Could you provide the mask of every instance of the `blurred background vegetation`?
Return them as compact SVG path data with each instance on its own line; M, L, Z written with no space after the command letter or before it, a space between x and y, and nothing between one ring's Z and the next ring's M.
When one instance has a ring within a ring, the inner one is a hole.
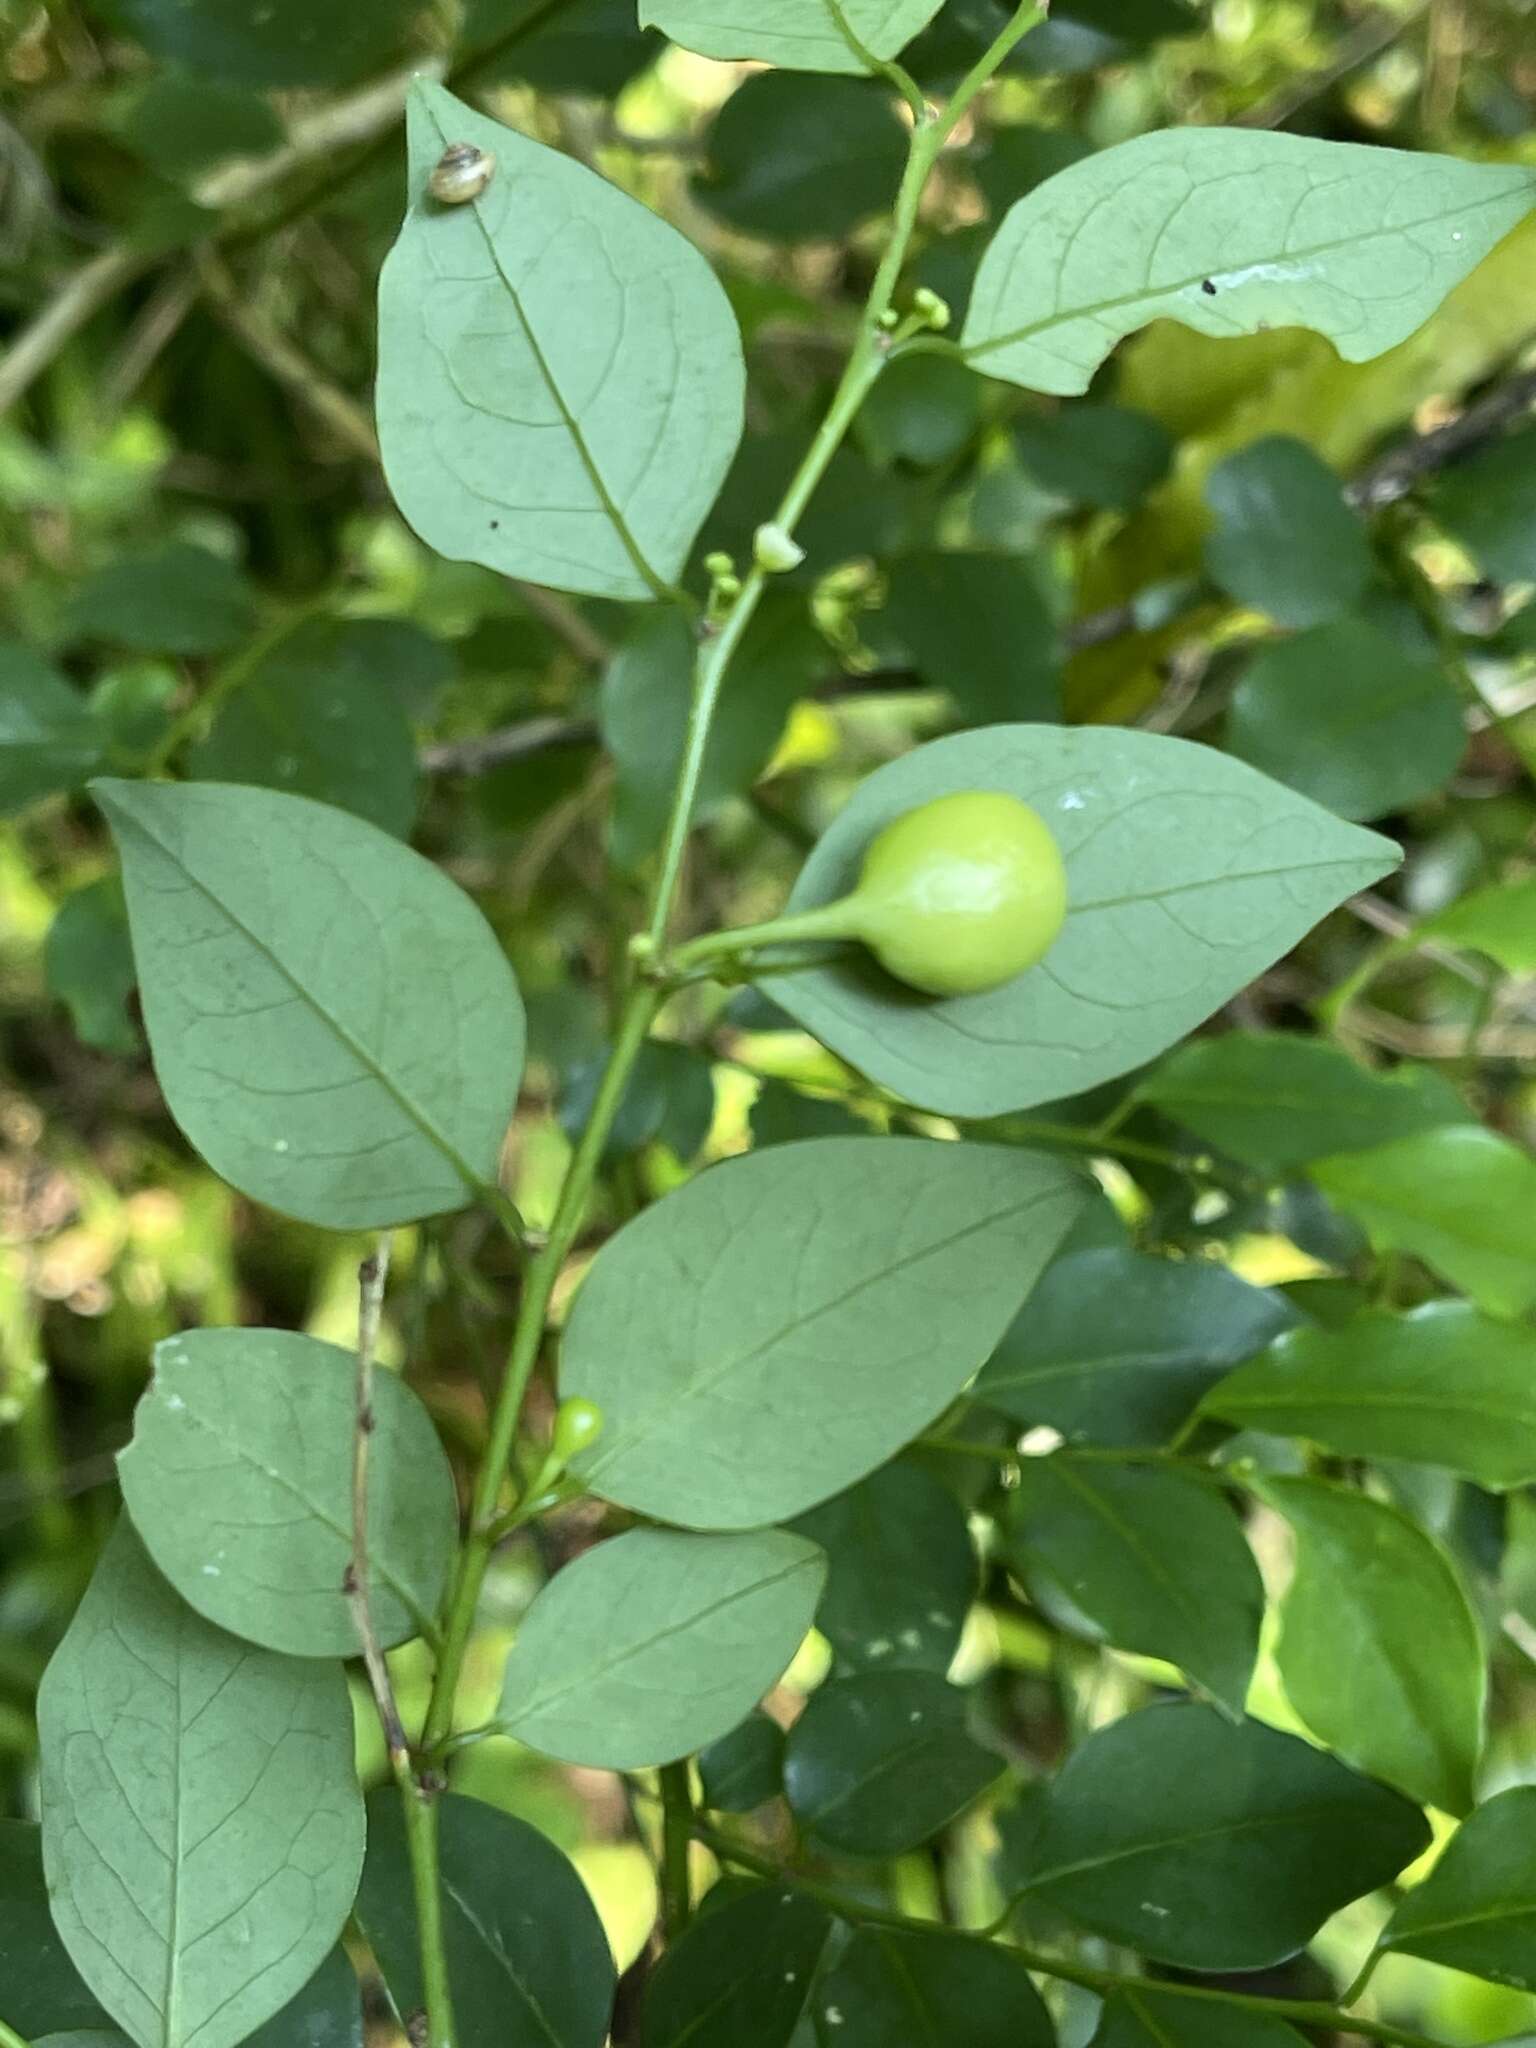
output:
M101 822L84 799L37 803L9 752L39 660L86 696L121 766L141 768L190 738L189 772L298 790L355 808L442 862L492 917L530 997L533 1058L508 1157L522 1208L544 1219L602 1045L620 940L640 896L683 709L668 631L597 602L576 606L429 555L390 508L372 451L373 279L400 216L404 85L425 66L518 128L586 160L680 224L721 267L749 347L749 438L700 547L740 551L819 416L875 260L903 143L889 92L865 81L777 76L696 59L635 28L633 0L267 0L0 0L0 730L0 1270L0 1812L33 1812L33 1688L87 1575L114 1496L107 1483L156 1340L187 1325L256 1322L350 1339L358 1245L250 1206L198 1165L163 1112L136 1018L123 913ZM1337 920L1232 1008L1239 1024L1305 1030L1347 976L1379 968L1339 1025L1352 1044L1443 1063L1508 1135L1536 1131L1532 989L1444 946L1394 955L1393 934L1528 856L1536 817L1536 479L1531 440L1493 438L1531 399L1521 354L1536 333L1536 226L1527 226L1409 344L1360 368L1297 332L1220 345L1162 326L1127 344L1085 400L1060 406L918 356L881 384L808 520L809 558L727 706L686 913L698 927L768 912L855 779L921 737L994 717L1128 720L1205 738L1242 716L1244 680L1282 648L1259 547L1226 574L1205 552L1212 467L1266 434L1300 438L1374 505L1369 626L1449 681L1467 737L1452 763L1363 808L1410 849L1400 882ZM990 221L1037 181L1089 150L1164 124L1238 122L1339 139L1533 160L1536 7L1526 0L1061 0L934 180L912 274L960 308ZM757 1142L889 1120L865 1086L747 997L675 1004L627 1105L593 1239L702 1160ZM494 1229L465 1217L402 1234L388 1342L468 1467L510 1326L512 1269ZM1146 1662L1088 1651L994 1567L959 1654L1001 1744L1027 1769L1158 1682ZM1180 1137L1143 1110L1121 1128L1151 1156L1101 1171L1121 1221L1145 1245L1231 1259L1249 1278L1283 1286L1349 1267L1326 1219L1282 1214L1221 1177L1157 1163ZM465 1753L457 1783L536 1821L578 1858L627 1965L650 1934L650 1867L618 1781L487 1743ZM1509 1618L1498 1672L1492 1785L1536 1777L1536 1547L1529 1504L1516 1502L1497 1595ZM1536 2029L1536 2001L1400 1960L1378 1980L1392 2010L1468 2043ZM984 1921L1000 1897L987 1818L895 1878L908 1911L943 1887L964 1920ZM586 1540L581 1515L500 1561L475 1668L488 1714L510 1627L556 1553ZM941 90L1002 18L995 0L952 0L910 55L920 79ZM1430 434L1486 388L1491 409L1470 457L1390 465L1403 437ZM813 1643L786 1683L785 1714L830 1654ZM1294 732L1263 765L1309 788Z

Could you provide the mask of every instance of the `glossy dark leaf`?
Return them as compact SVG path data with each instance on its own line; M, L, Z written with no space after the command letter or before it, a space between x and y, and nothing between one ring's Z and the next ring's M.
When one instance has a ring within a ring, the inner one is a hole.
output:
M817 1977L830 1952L836 1926L826 1908L782 1885L755 1887L729 1902L705 1909L667 1951L646 1988L641 2031L642 2048L787 2048L814 1994Z
M1219 1492L1180 1472L1063 1455L1023 1461L1020 1486L1009 1505L1007 1552L1028 1580L1042 1571L1114 1647L1159 1657L1179 1667L1234 1716L1242 1713L1256 1656L1264 1605L1264 1588L1235 1512Z
M66 623L73 638L103 641L136 651L194 656L216 655L239 645L254 630L255 614L252 590L243 575L223 558L189 543L170 542L154 548L127 553L87 577L73 592Z
M1030 563L1024 559L992 554L929 552L896 557L885 565L889 595L880 623L889 627L926 680L950 693L967 723L1057 717L1060 713L1060 649L1058 632Z
M1305 2048L1303 2037L1283 2022L1217 2002L1159 1994L1154 1988L1138 1985L1119 1990L1106 2002L1090 2048Z
M438 1803L446 1949L460 2048L601 2048L607 2037L616 1978L608 1943L585 1885L565 1856L536 1828L480 1801L450 1794ZM424 2004L416 1919L399 1793L392 1786L370 1798L368 1851L356 1911L398 2013L408 2017Z
M704 206L737 229L777 241L838 238L892 203L906 155L905 137L884 86L836 77L798 78L772 71L749 77L725 102L707 134L704 170L693 180L693 193Z
M1527 1991L1536 1983L1536 1865L1531 1857L1536 1828L1536 1788L1521 1785L1501 1793L1475 1809L1447 1845L1427 1878L1404 1894L1382 1936L1382 1946Z
M977 1563L964 1513L953 1495L921 1467L900 1463L885 1468L801 1517L794 1526L826 1552L829 1573L816 1621L845 1665L854 1669L911 1668L947 1672L977 1588Z
M1213 581L1232 598L1290 628L1315 626L1352 609L1372 577L1373 560L1363 523L1345 502L1339 477L1304 443L1285 435L1256 440L1220 462L1205 479L1205 498L1216 523L1204 547L1206 567ZM1351 682L1346 672L1328 677L1334 690ZM1321 663L1322 649L1313 658L1314 669Z
M724 1811L746 1813L767 1802L781 1793L785 1738L780 1726L761 1710L755 1710L743 1722L700 1752L698 1766L704 1805Z
M964 2048L1054 2048L1056 2036L1051 2018L1021 1957L995 1942L957 1934L901 1930L871 1924L860 1927L817 1986L814 2008L817 2048L911 2048L918 2043L953 2043Z
M81 1977L53 1924L44 1871L41 1831L34 1823L0 1819L0 2018L30 2040L47 2034L107 2026L107 2013Z
M1405 1799L1299 1740L1252 1721L1231 1723L1212 1707L1181 1704L1148 1708L1095 1733L1080 1746L1050 1788L1032 1851L1028 1892L1092 1931L1165 1963L1202 1971L1254 1970L1289 1957L1341 1906L1389 1881L1427 1846L1430 1833L1421 1813Z
M1236 1365L1254 1356L1298 1319L1281 1295L1252 1287L1221 1264L1151 1257L1126 1248L1110 1247L1065 1256L1048 1269L974 1385L975 1398L1027 1427L1042 1424L1057 1428L1068 1441L1127 1447L1165 1443L1182 1427L1205 1393Z
M831 1681L816 1692L788 1735L784 1773L785 1792L798 1819L825 1847L856 1856L896 1856L930 1838L968 1807L1002 1772L1002 1759L979 1746L968 1733L965 1695L935 1673L895 1671Z

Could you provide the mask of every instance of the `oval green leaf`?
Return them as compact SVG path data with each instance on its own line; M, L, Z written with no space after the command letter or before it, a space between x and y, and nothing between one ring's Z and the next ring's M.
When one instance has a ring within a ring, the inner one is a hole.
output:
M992 992L938 1001L902 987L861 952L762 978L763 990L794 1019L866 1075L917 1105L949 1114L982 1117L1069 1096L1133 1069L1182 1037L1288 950L1327 912L1396 865L1401 856L1391 842L1342 822L1240 763L1187 741L1138 731L1029 725L994 726L930 742L867 776L809 858L789 901L795 911L828 902L852 889L867 845L884 824L930 799L966 789L1004 790L1032 805L1046 819L1067 861L1069 910L1064 931L1039 965Z
M493 1183L521 1072L525 1022L514 976L489 926L467 896L430 863L365 821L303 798L232 785L101 782L92 785L121 849L135 956L155 1069L173 1117L208 1164L244 1193L287 1214L338 1230L385 1227L456 1208Z
M785 1736L780 1726L761 1710L755 1710L741 1724L705 1748L697 1760L704 1805L731 1813L747 1813L777 1797L781 1793Z
M446 1961L453 1994L457 2048L600 2048L607 2039L616 1973L606 1936L585 1885L567 1858L538 1829L478 1800L449 1794L438 1803L438 1827ZM397 2012L405 2019L425 2007L410 1861L399 1795L392 1787L369 1797L368 1850L356 1911Z
M1400 1789L1419 1802L1461 1815L1472 1805L1474 1776L1483 1741L1488 1658L1478 1621L1453 1560L1433 1538L1396 1508L1351 1490L1308 1479L1275 1478L1261 1489L1294 1529L1297 1544L1295 1573L1284 1601L1277 1659L1286 1695L1313 1733L1345 1760Z
M1254 1666L1264 1608L1264 1587L1235 1512L1218 1492L1186 1474L1063 1455L1023 1461L1019 1490L1011 1499L1005 1546L1027 1579L1042 1571L1112 1646L1161 1658L1182 1670L1234 1716L1241 1716Z
M1361 1222L1378 1251L1402 1251L1423 1261L1492 1314L1517 1318L1536 1305L1536 1161L1508 1140L1478 1124L1466 1123L1405 1137L1366 1152L1319 1160L1311 1174L1331 1201Z
M811 1626L825 1576L825 1560L814 1544L780 1529L718 1536L639 1528L596 1546L559 1572L534 1602L522 1623L506 1669L497 1722L507 1733L564 1762L627 1770L665 1763L690 1754L734 1727L779 1679Z
M1048 1269L975 1384L974 1397L1020 1424L1053 1426L1069 1441L1113 1447L1153 1446L1169 1442L1194 1412L1203 1394L1235 1366L1260 1352L1298 1318L1281 1295L1253 1287L1223 1266L1203 1261L1174 1261L1115 1246L1065 1256Z
M417 81L409 105L409 211L380 277L380 355L376 404L384 471L399 509L421 538L444 555L547 585L614 598L656 598L674 584L734 453L742 425L744 370L735 317L707 262L681 234L584 166L474 111L433 82ZM481 198L446 207L429 196L428 179L444 147L455 142L475 144L496 157L496 170Z
M136 1410L134 1439L118 1459L125 1504L156 1565L191 1607L232 1634L297 1657L351 1657L359 1651L356 1627L342 1584L352 1551L352 1444L355 1416L355 1362L349 1353L301 1334L262 1329L209 1329L165 1340L154 1351L154 1378ZM383 1370L374 1375L369 1484L370 1606L379 1638L386 1648L418 1634L438 1610L457 1542L458 1512L452 1471L425 1407L397 1376Z
M1298 1951L1337 1908L1386 1883L1427 1847L1431 1835L1421 1813L1403 1798L1298 1739L1252 1721L1231 1723L1212 1707L1178 1703L1142 1710L1088 1737L1051 1785L1033 1847L1028 1892L1085 1927L1161 1962L1200 1971L1246 1971L1267 1967Z
M1337 1329L1300 1329L1282 1338L1269 1352L1233 1373L1206 1397L1206 1410L1244 1428L1303 1437L1344 1456L1402 1460L1445 1468L1496 1491L1536 1481L1536 1335L1526 1328L1494 1321L1463 1302L1435 1302L1402 1316L1369 1311Z
M912 1931L870 1924L856 1928L834 1967L818 1982L814 2010L818 2048L913 2048L913 2044L951 2043L964 2048L1055 2048L1055 2027L1021 1956L996 1942L954 1933Z
M1084 1183L1055 1161L1005 1148L917 1139L847 1138L788 1144L715 1166L630 1222L599 1254L574 1303L562 1345L561 1392L597 1401L607 1427L580 1470L592 1489L636 1511L689 1527L746 1528L790 1518L845 1488L887 1460L939 1414L985 1358L1084 1202Z
M645 1990L641 2039L645 2048L784 2048L796 2035L838 1927L824 1907L780 1885L755 1886L741 1896L707 1906L667 1950Z
M59 672L18 642L0 640L0 815L18 811L42 797L81 786L102 765L107 736L83 698Z
M1002 1775L1003 1759L974 1742L968 1731L966 1696L934 1672L892 1671L833 1681L816 1692L787 1736L783 1786L796 1817L825 1848L854 1856L891 1857L906 1853L939 1832Z
M1139 1986L1122 1988L1107 2000L1090 2048L1307 2048L1302 2036L1282 2022L1217 2002L1157 1993Z
M1479 1805L1449 1842L1427 1878L1404 1895L1381 1938L1381 1946L1527 1992L1536 1986L1536 1867L1531 1846L1536 1836L1536 1787L1516 1786Z
M977 1590L978 1565L965 1515L956 1497L927 1470L909 1463L888 1466L801 1517L795 1527L827 1553L828 1581L815 1620L845 1666L851 1669L911 1668L947 1672Z
M141 2048L234 2048L303 1989L336 1942L353 1903L363 1856L364 1810L354 1774L352 1709L340 1665L290 1659L239 1641L204 1621L159 1578L125 1517L108 1543L79 1610L46 1672L39 1696L44 1855L55 1922L83 1979Z
M1080 394L1119 339L1161 317L1219 338L1296 325L1320 331L1353 363L1379 355L1409 336L1536 202L1536 175L1521 165L1486 164L1291 135L1189 126L1140 136L1071 165L1019 201L1006 216L980 266L962 339L966 358L988 374L1044 393Z
M863 73L874 69L870 58L890 60L935 16L942 0L775 0L770 10L752 0L640 0L640 24L657 26L673 41L701 55L724 60L754 60L790 69L837 73Z

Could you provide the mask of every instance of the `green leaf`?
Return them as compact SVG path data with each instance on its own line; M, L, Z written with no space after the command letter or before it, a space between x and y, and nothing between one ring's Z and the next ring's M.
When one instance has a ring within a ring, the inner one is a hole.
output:
M707 1906L668 1948L646 1986L641 2033L642 2048L787 2048L812 1998L816 1980L832 1944L836 1925L825 1908L781 1885L755 1887L727 1903Z
M1439 663L1414 659L1399 642L1362 619L1347 619L1260 647L1233 692L1225 733L1228 751L1344 817L1357 820L1379 817L1432 795L1451 778L1467 748L1467 736L1458 697Z
M689 621L674 609L639 617L606 672L598 703L603 742L614 757L616 776L609 848L620 867L632 868L653 852L662 838L685 742L698 642ZM777 746L793 704L823 680L831 659L802 599L791 592L769 596L745 638L707 744L698 800L700 816L753 786Z
M1428 496L1432 515L1461 542L1488 578L1498 582L1530 582L1536 571L1536 430L1527 427L1502 437L1434 479Z
M860 444L871 460L880 466L901 463L930 470L957 457L977 432L981 422L983 386L967 367L950 356L920 353L897 357L886 366L865 399L854 425Z
M133 1440L117 1461L125 1503L156 1565L186 1601L209 1621L248 1640L299 1657L350 1657L359 1651L356 1627L342 1584L352 1553L352 1444L355 1416L355 1362L349 1353L302 1334L256 1328L195 1330L156 1345L153 1381L137 1407ZM406 1641L437 1613L456 1548L458 1517L454 1477L425 1407L395 1374L380 1370L374 1377L368 1508L372 1615L384 1647Z
M1080 394L1117 341L1157 318L1169 318L1216 338L1300 325L1328 335L1347 362L1367 361L1407 338L1529 210L1536 196L1536 175L1524 168L1238 129L1188 127L1145 134L1070 166L1018 202L1005 217L980 268L962 341L967 358L990 375L1039 391Z
M1134 1069L1182 1037L1295 944L1320 917L1398 863L1392 843L1349 826L1210 748L1142 731L1009 724L951 736L918 748L867 777L818 843L790 896L794 911L829 901L852 888L868 841L889 821L933 797L974 788L1010 791L1042 812L1061 846L1068 870L1069 912L1063 933L1040 965L990 993L936 1001L903 988L857 950L823 965L764 975L763 992L839 1055L908 1101L946 1114L980 1117L1057 1100Z
M1335 1329L1299 1329L1219 1384L1205 1399L1207 1411L1242 1427L1307 1438L1343 1456L1401 1460L1446 1468L1495 1491L1536 1481L1536 1337L1530 1330L1486 1317L1464 1302L1434 1302L1401 1316L1369 1311Z
M606 1430L579 1468L593 1490L641 1513L695 1527L743 1528L788 1518L839 1492L891 1457L950 1402L989 1352L1082 1204L1082 1183L1058 1162L1003 1148L892 1138L811 1140L729 1160L684 1185L626 1225L599 1253L574 1302L562 1346L561 1390L599 1403Z
M868 58L891 59L937 14L942 0L776 0L768 12L751 0L639 0L641 25L654 25L683 47L712 58L755 60L787 68L832 73L861 73L871 69Z
M887 1671L828 1682L815 1693L787 1735L783 1787L798 1821L827 1849L850 1855L889 1858L916 1847L942 1830L997 1780L1003 1769L1002 1758L980 1747L967 1732L967 1696L933 1672Z
M879 624L890 629L926 681L948 692L966 721L1059 717L1061 708L1060 642L1057 628L1029 562L1016 556L934 551L895 557L885 565L890 590Z
M1336 1044L1291 1033L1230 1032L1177 1047L1137 1089L1137 1097L1231 1158L1267 1174L1282 1176L1330 1155L1355 1152L1466 1120L1466 1107L1448 1081L1432 1068L1405 1065L1388 1074L1363 1068Z
M1536 973L1536 874L1471 892L1416 926L1413 938L1438 938L1482 952L1511 974Z
M141 1050L141 1036L128 1014L127 1003L136 979L126 906L120 879L108 875L66 896L50 925L44 947L44 970L50 994L68 1006L74 1030L81 1042L105 1051L131 1056Z
M79 1610L45 1673L38 1700L44 1852L55 1922L83 1978L141 2048L233 2048L303 1988L335 1943L352 1904L363 1854L364 1811L354 1775L352 1709L339 1665L294 1660L242 1643L201 1619L159 1579L125 1518L109 1541Z
M704 169L692 180L691 192L702 205L740 231L770 240L843 239L865 218L889 209L899 184L907 152L906 134L885 88L845 78L796 78L772 72L749 77L725 102L706 133Z
M973 1396L1025 1426L1049 1425L1070 1441L1115 1447L1160 1446L1178 1433L1208 1389L1234 1366L1253 1356L1297 1319L1281 1295L1252 1287L1224 1266L1204 1261L1176 1261L1112 1247L1074 1254L1051 1265L977 1380Z
M1381 1938L1380 1945L1527 1992L1536 1976L1536 1865L1530 1852L1536 1823L1536 1787L1521 1785L1500 1793L1476 1809L1451 1838L1427 1878L1404 1894Z
M182 0L112 0L112 13L155 56L228 83L270 87L347 84L386 63L404 46L414 11L412 0L352 0L335 19L318 14L308 0L266 0L256 8L247 0L199 0L191 7Z
M181 177L233 156L256 156L278 149L286 138L283 126L272 107L254 92L238 87L222 87L206 79L165 73L149 78L120 117L120 132L127 143L167 176Z
M106 736L84 700L63 676L19 642L0 640L0 815L18 811L40 798L80 786L101 766Z
M1176 1703L1144 1709L1088 1736L1051 1785L1033 1847L1028 1893L1105 1938L1177 1967L1205 1971L1247 1971L1268 1967L1300 1949L1334 1910L1389 1881L1426 1847L1431 1836L1421 1813L1401 1797L1298 1739L1252 1721L1231 1724L1214 1707Z
M1345 1488L1307 1479L1266 1480L1262 1495L1283 1514L1296 1534L1296 1570L1284 1603L1277 1659L1287 1696L1313 1733L1344 1759L1442 1811L1464 1813L1472 1805L1474 1776L1482 1746L1486 1696L1486 1647L1466 1591L1450 1555L1399 1509Z
M448 1794L437 1805L446 1959L453 1993L457 2048L601 2048L607 2037L615 1986L615 1970L606 1937L585 1885L567 1858L538 1829L478 1800ZM404 2019L424 2007L424 1997L411 1872L399 1795L392 1786L369 1797L368 1850L356 1912L397 2011Z
M524 1023L516 983L490 928L467 897L431 864L362 820L299 797L212 783L175 786L106 781L93 786L122 852L136 960L156 1073L175 1120L209 1165L243 1192L286 1213L339 1230L381 1227L456 1208L494 1180L520 1077Z
M1362 1223L1379 1252L1406 1252L1423 1261L1493 1315L1522 1316L1536 1301L1536 1162L1509 1141L1479 1125L1468 1123L1408 1136L1367 1151L1326 1159L1314 1165L1311 1175L1330 1200Z
M223 705L209 734L188 753L187 771L198 779L260 785L346 808L403 838L411 829L419 799L415 743L401 702L370 659L372 636L349 646L348 622L316 621L302 627L269 654Z
M529 1608L507 1663L497 1725L526 1744L565 1762L627 1770L675 1761L733 1728L781 1676L813 1623L826 1565L816 1545L780 1529L724 1536L636 1528L589 1550L557 1574Z
M361 1993L357 1976L343 1946L333 1950L309 1984L279 2013L248 2038L245 2048L365 2048Z
M785 1738L781 1727L764 1712L756 1709L735 1728L709 1745L697 1757L704 1806L737 1814L750 1812L781 1794Z
M1373 557L1363 523L1345 502L1339 477L1307 444L1289 436L1277 435L1255 440L1216 465L1205 480L1204 494L1216 524L1205 544L1205 567L1212 580L1230 597L1290 628L1315 626L1347 612L1362 598L1373 575Z
M1264 1587L1235 1512L1217 1492L1184 1473L1067 1456L1023 1460L1020 1487L1009 1503L1006 1549L1027 1580L1043 1572L1112 1646L1154 1656L1176 1665L1234 1716L1241 1716L1255 1662L1264 1607Z
M1130 513L1168 473L1176 446L1166 427L1147 413L1109 404L1085 403L1022 419L1013 428L1013 441L1027 470L1044 488L1069 501Z
M41 1830L31 1822L0 1818L0 2018L29 2040L56 2032L104 2026L108 2017L77 1971L53 1924L44 1872Z
M958 1647L965 1620L977 1592L977 1562L965 1516L953 1494L922 1467L897 1462L802 1516L795 1526L827 1554L829 1573L816 1620L844 1664L852 1669L909 1668L946 1672Z
M665 1144L681 1161L693 1160L709 1135L715 1112L714 1076L710 1059L689 1047L652 1038L640 1047L602 1151L605 1165L634 1154L653 1142ZM575 1145L589 1120L608 1061L606 1051L569 1069L559 1099L560 1124Z
M814 2008L818 2048L913 2048L913 2044L950 2042L964 2048L1055 2048L1055 2028L1021 1956L995 1942L955 1933L909 1931L870 1924L857 1928L836 1963L818 1983Z
M533 19L538 25L512 39L504 56L474 63L476 89L507 79L523 80L541 92L611 99L661 52L661 40L636 22L634 0L568 0L533 17L526 9L514 19L518 25ZM470 0L459 33L460 46L471 51L506 40L505 0Z
M377 415L385 474L399 508L421 538L443 555L557 587L617 598L657 597L677 578L736 447L741 427L743 372L739 338L726 298L705 261L681 235L581 164L473 111L438 85L418 80L409 105L409 212L381 275ZM429 197L427 181L445 144L475 143L498 159L482 198L446 208Z
M1119 1990L1106 2001L1090 2048L1305 2048L1304 2038L1282 2022L1217 2002L1160 1993L1138 1985Z
M73 594L65 621L72 638L104 641L139 652L199 656L219 654L240 645L255 628L253 591L241 572L221 557L189 543L171 542L126 554L86 577Z

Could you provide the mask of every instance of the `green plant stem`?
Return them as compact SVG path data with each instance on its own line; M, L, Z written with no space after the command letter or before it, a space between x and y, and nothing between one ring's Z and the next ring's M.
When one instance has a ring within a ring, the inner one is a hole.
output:
M326 597L306 603L256 636L247 647L217 670L202 693L172 721L143 762L141 774L151 778L165 775L184 744L203 736L224 703L257 672L266 659L309 619L329 609L330 593Z
M890 340L884 326L916 226L926 182L951 132L973 100L1020 40L1046 19L1043 5L1020 5L1013 18L961 82L942 112L925 107L913 130L907 160L893 210L892 228L863 311L854 345L821 425L772 517L772 523L791 537L865 398L888 361ZM752 567L722 626L708 638L700 651L682 761L665 837L647 937L658 953L664 947L696 801L708 737L725 677L772 579L760 566Z
M1093 1968L1020 1944L1009 1945L1031 1970L1104 1996L1123 1990L1187 1999L1256 2014L1298 2026L1321 2028L1386 2044L1386 2048L1444 2048L1428 2036L1381 2021L1359 2016L1324 2001L1296 2000L1226 1991ZM694 1833L718 1858L772 1882L787 1884L846 1920L931 1933L934 1923L871 1906L841 1891L793 1873L739 1845L709 1825L696 1822ZM1012 1912L1015 1899L993 1929L1000 1929ZM979 1929L970 1938L984 1938Z
M689 1863L693 1836L694 1814L689 1764L686 1759L662 1767L659 1773L663 1830L661 1882L662 1925L668 1942L676 1939L688 1922L692 1911Z
M1347 2008L1354 2006L1363 1995L1386 1952L1380 1945L1373 1947L1356 1977L1342 1995L1341 2004Z
M584 1221L610 1129L661 1000L662 990L642 980L624 998L612 1049L590 1114L567 1172L546 1242L527 1269L505 1375L495 1403L488 1446L477 1477L469 1533L461 1549L449 1601L449 1613L422 1737L423 1750L432 1758L452 1734L454 1708L480 1596L501 1521L501 1498L514 1451L523 1402L542 1347L552 1293ZM1025 4L962 83L946 109L915 127L888 242L872 286L853 351L820 426L773 518L792 533L886 359L883 323L915 228L924 185L943 144L970 102L1023 35L1045 18L1042 6ZM654 953L665 945L697 799L709 733L726 674L768 586L767 572L754 566L724 623L701 647L682 760L645 932ZM444 1968L436 1867L435 1809L427 1803L416 1823L422 1830L421 1868L433 1872L432 1902L417 1898L424 1975ZM453 2048L434 2036L429 2048Z
M454 2048L455 2039L440 1877L436 1797L425 1792L407 1770L401 1783L408 1854L412 1878L427 2025L428 2048Z
M0 2020L0 2048L29 2048L29 2044L2 2020Z

